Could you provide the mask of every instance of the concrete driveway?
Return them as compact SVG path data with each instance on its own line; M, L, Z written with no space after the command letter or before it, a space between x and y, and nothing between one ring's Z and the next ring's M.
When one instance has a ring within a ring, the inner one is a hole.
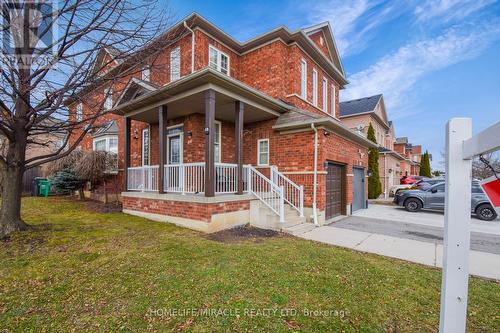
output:
M357 211L352 215L354 216L378 219L388 221L402 222L406 223L443 228L444 226L444 213L433 211L425 211L425 210L415 213L408 212L402 207L390 205L384 205L372 204L366 209ZM485 233L487 234L500 235L500 217L493 221L483 221L478 219L473 216L471 219L471 231Z
M364 252L368 252L418 263L434 267L442 267L443 255L443 233L444 218L442 213L434 212L428 212L410 213L396 206L372 205L368 209L356 212L354 215L328 225L317 228L298 236L303 238ZM482 277L500 280L500 221L488 222L472 219L471 230L470 274Z

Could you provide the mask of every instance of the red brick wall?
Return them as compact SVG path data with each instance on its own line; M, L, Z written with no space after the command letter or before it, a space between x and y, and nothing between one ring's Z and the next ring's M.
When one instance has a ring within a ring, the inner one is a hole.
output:
M316 45L321 51L328 59L332 60L327 46L325 37L323 31L319 31L315 33L308 36L311 38ZM322 44L321 42L321 38L323 42Z
M142 198L122 197L123 209L127 209L131 210L164 215L184 218L197 220L210 223L212 215L240 211L250 209L250 200L245 200L220 203L199 203L179 201L174 201L147 199Z

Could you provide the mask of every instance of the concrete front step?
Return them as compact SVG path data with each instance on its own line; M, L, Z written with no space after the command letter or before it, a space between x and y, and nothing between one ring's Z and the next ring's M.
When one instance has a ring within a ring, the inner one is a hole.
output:
M290 234L296 236L298 236L308 232L311 231L317 227L312 223L300 223L302 224L295 225L288 227L283 226L282 231L282 232Z

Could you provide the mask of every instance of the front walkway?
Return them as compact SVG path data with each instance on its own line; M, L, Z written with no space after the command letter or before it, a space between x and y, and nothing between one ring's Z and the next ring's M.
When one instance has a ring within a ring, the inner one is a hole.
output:
M299 237L324 243L348 248L358 251L378 254L435 267L442 267L443 254L442 235L442 229L428 227L423 228L414 225L398 222L407 227L395 226L394 222L356 217L352 216L337 223L317 228L309 232L299 235ZM470 274L482 277L500 280L500 237L493 235L486 235L472 232L470 258ZM392 224L389 228L383 224Z

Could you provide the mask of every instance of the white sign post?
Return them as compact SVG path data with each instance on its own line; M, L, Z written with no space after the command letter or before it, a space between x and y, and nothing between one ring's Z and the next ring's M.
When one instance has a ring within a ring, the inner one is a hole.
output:
M440 322L439 332L444 333L465 333L466 324L469 265L471 202L471 159L475 156L500 149L500 121L472 138L472 121L468 118L452 118L446 126L446 171L444 245L441 297Z

